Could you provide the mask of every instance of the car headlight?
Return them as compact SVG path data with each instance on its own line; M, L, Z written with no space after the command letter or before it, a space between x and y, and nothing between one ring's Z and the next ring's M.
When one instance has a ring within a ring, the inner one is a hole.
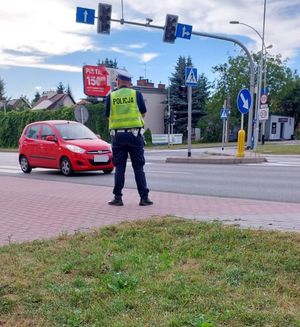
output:
M85 151L86 150L79 147L80 146L72 145L66 145L67 149L68 149L73 152L78 153L84 153Z

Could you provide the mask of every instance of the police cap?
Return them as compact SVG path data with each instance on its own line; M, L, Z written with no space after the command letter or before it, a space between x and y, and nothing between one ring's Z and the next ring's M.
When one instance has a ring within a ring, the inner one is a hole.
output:
M128 81L131 82L131 76L126 72L118 72L117 79L124 81Z

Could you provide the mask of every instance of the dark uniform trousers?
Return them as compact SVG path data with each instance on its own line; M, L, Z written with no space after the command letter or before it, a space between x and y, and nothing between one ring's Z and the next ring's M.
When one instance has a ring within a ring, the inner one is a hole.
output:
M127 159L129 154L131 160L137 186L138 192L141 198L145 200L148 196L149 190L147 187L147 184L143 167L145 165L144 150L144 141L143 137L140 133L136 136L130 132L120 132L112 136L112 142L113 162L115 166L115 185L113 190L113 194L117 197L121 197L125 181L125 174Z

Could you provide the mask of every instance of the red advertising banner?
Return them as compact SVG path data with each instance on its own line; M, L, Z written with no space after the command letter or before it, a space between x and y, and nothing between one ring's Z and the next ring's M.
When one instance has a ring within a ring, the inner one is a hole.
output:
M105 66L96 66L86 65L84 66L83 67L83 74L84 92L87 96L91 96L100 97L106 96L109 94L111 87L108 83L108 76L109 74Z

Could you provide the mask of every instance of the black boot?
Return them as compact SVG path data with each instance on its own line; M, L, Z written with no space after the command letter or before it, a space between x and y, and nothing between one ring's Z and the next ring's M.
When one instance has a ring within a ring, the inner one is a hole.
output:
M148 198L143 198L141 199L139 204L140 206L144 206L153 205L153 202L147 197Z
M123 206L123 202L121 197L115 197L115 198L107 203L110 205L119 206Z

